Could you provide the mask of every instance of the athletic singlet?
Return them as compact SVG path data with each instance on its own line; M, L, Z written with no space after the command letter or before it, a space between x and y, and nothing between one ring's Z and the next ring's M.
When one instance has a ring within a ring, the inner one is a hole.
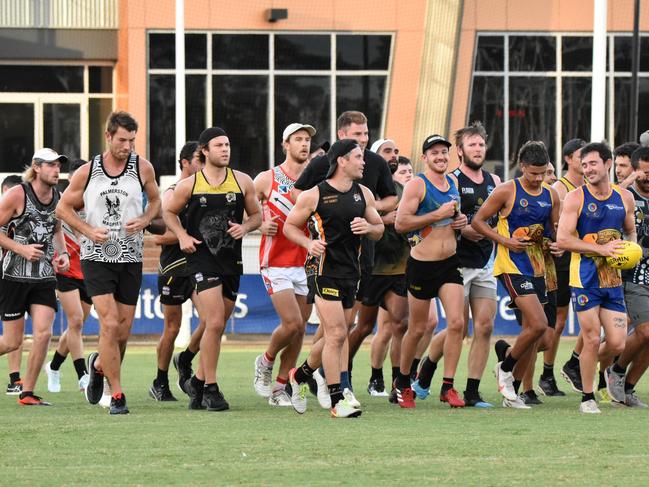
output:
M186 229L189 235L203 242L196 245L196 252L187 255L187 265L191 275L214 274L221 276L230 275L239 275L243 274L242 255L242 239L234 239L227 232L229 228L228 222L241 224L243 220L244 208L244 195L232 169L228 167L224 179L216 186L212 186L205 177L203 171L197 172L194 176L194 183L186 210Z
M86 260L113 263L124 263L143 262L143 231L129 234L124 229L127 222L144 214L142 200L143 186L139 173L139 158L136 153L131 153L121 174L114 176L108 175L104 168L102 155L95 156L92 161L83 197L87 223L91 226L107 228L109 232L109 239L103 243L95 243L84 235L80 237L81 260Z
M604 199L597 199L591 192L587 184L576 190L581 193L582 200L578 214L576 233L579 238L590 243L604 244L610 241L621 238L624 221L626 217L626 211L622 197L621 190L618 185L612 185L610 194ZM576 253L572 253L570 267L570 286L580 288L610 288L622 285L620 270L607 265L605 257Z
M277 233L273 236L262 235L259 253L260 268L277 267L302 267L305 263L307 251L286 238L283 233L284 224L288 215L294 204L291 194L295 181L286 174L279 165L269 170L273 177L269 196L263 205L264 218L270 219L274 218L277 225ZM308 235L306 228L304 233Z
M555 259L556 269L561 272L569 272L571 256L571 252L566 252L560 257ZM565 187L567 192L569 192L577 188L570 180L565 177L561 177L558 181Z
M447 189L443 191L439 189L426 177L424 173L420 173L416 176L421 178L425 184L425 191L415 214L419 216L432 212L436 210L445 203L451 201L455 201L459 210L460 205L460 196L455 182L447 174L445 177L447 184ZM433 228L441 227L449 225L453 222L453 218L444 218L425 227L408 233L408 240L412 248L422 241L429 235Z
M565 177L561 177L558 181L563 184L568 192L569 192L577 188L572 182Z
M538 277L543 277L545 273L545 266L543 252L543 239L544 227L549 220L552 208L552 200L550 188L544 182L538 195L533 195L524 190L519 177L514 182L513 207L507 215L499 214L498 218L497 231L499 235L509 238L515 238L522 237L531 243L523 252L513 252L503 245L498 244L494 268L494 275L507 274L517 274Z
M624 281L628 281L647 286L649 285L649 252L646 251L649 249L649 198L642 196L633 185L628 188L634 196L635 204L635 208L634 213L637 237L637 241L643 250L643 257L636 267L632 269L623 271L622 276Z
M179 277L188 275L186 263L186 254L182 252L178 243L172 244L163 244L161 247L160 259L159 263L158 272L161 275ZM182 226L186 227L186 215L187 207L184 207L180 212L178 216ZM172 184L166 191L173 191L177 184Z
M55 209L61 195L56 188L52 188L52 200L47 204L42 203L35 194L30 183L21 183L24 193L24 208L22 213L8 222L8 226L13 228L13 240L23 245L42 244L43 256L37 261L33 262L10 250L5 251L3 262L3 278L10 281L30 282L56 280L52 263L54 256L53 238L57 221L55 214Z
M458 168L453 173L458 182L458 188L461 198L461 212L467 216L467 225L470 225L474 216L487 198L495 188L496 185L491 173L481 170L483 181L482 183L476 183ZM461 236L457 248L457 254L463 267L480 269L485 267L489 261L493 250L493 243L490 239L484 238L476 242L474 242ZM487 223L491 227L495 226L497 222L497 217L493 216Z
M77 236L72 228L66 223L62 221L62 229L63 229L66 246L66 251L68 252L70 265L68 270L64 272L59 272L56 274L75 279L84 279L80 262L80 245ZM82 212L77 212L80 219L85 219L85 214Z
M306 274L339 278L359 279L360 274L360 259L361 237L352 233L350 223L354 218L365 216L366 202L360 185L354 181L349 191L343 193L332 187L326 180L318 184L319 197L316 209L309 219L307 225L312 239L318 239L326 243L325 251L323 255L319 257L308 255L305 266Z

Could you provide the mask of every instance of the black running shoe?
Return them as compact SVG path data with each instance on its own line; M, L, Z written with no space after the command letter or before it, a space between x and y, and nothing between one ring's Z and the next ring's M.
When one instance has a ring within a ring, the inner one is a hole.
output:
M203 388L196 388L192 382L192 377L183 383L183 389L190 398L189 405L189 410L203 410L207 408L202 404L203 398Z
M180 357L181 353L173 354L173 364L175 368L178 373L178 380L177 385L180 390L185 393L189 394L184 388L186 382L192 377L193 373L192 369L191 364L184 364Z
M168 384L157 384L155 379L149 389L149 396L158 401L166 401L164 402L178 401L171 392Z
M222 393L218 388L216 384L204 388L203 393L202 404L203 408L209 411L224 411L229 409L229 404L225 399Z
M377 397L386 397L389 395L385 389L384 379L382 377L370 380L367 389L368 393L372 396Z
M129 410L126 404L125 396L122 392L118 398L112 397L110 405L109 414L113 415L124 414L129 414Z
M22 380L18 380L7 385L6 392L7 395L19 395L22 391L22 384L23 386Z
M310 392L313 396L317 397L317 391L318 389L316 380L312 377L310 377L307 381L308 387ZM288 383L287 386L289 385Z
M519 396L522 401L527 405L540 405L544 403L538 398L538 397L535 391L534 390L530 390L525 392L524 392Z
M388 399L389 403L394 404L398 404L398 401L396 388L393 387L391 390L390 394Z
M567 363L561 368L561 374L575 392L581 393L583 388L582 385L580 367L572 367Z
M98 357L98 352L93 352L88 356L87 363L87 368L89 376L89 380L88 385L85 390L85 394L87 401L91 404L98 404L103 394L104 386L103 380L104 376L96 370L94 365Z
M558 389L555 378L554 377L544 378L542 376L539 378L538 389L539 393L551 397L561 397L566 395L564 392Z
M466 407L483 408L492 408L493 404L489 403L482 398L479 392L470 392L464 391L463 395L465 404Z

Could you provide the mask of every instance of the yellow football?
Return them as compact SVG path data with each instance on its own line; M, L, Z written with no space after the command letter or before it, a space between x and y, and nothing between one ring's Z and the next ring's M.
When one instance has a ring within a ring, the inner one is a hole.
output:
M642 257L642 248L636 243L629 241L622 241L624 248L620 249L620 254L615 257L606 257L607 264L612 267L624 270L634 268L638 263Z

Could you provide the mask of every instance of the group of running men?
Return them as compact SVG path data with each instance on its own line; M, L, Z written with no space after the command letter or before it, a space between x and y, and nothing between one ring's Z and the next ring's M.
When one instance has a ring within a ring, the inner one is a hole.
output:
M605 144L570 140L563 148L564 176L557 181L544 143L530 140L518 152L520 177L504 182L484 169L488 134L479 122L454 133L459 167L447 175L452 143L440 134L427 137L422 144L423 171L414 177L411 161L401 156L393 139L379 139L368 149L368 119L360 112L348 111L338 117L336 143L314 144L315 127L295 122L285 128L281 141L286 160L254 178L230 167L230 142L225 130L215 126L202 131L197 142L188 142L179 153L180 179L160 196L151 164L133 152L138 123L126 112L113 112L107 122L105 153L70 167L70 184L61 196L56 188L60 167L68 159L50 149L38 150L21 181L0 199L0 246L4 249L1 306L3 325L0 354L9 353L11 379L6 393L19 393L20 405L48 405L33 389L45 362L58 296L69 321L52 359L44 365L50 392L60 391L60 366L71 353L80 386L91 404L104 403L112 414L129 413L120 380L121 367L141 285L144 229L150 230L161 250L158 286L164 313L164 329L157 348L158 370L148 393L157 401L174 401L167 376L171 361L177 370L179 388L189 396L189 408L220 411L230 408L216 380L222 333L233 310L243 269L241 246L243 236L259 228L262 235L259 255L261 276L280 320L264 353L254 360L254 390L273 406L288 406L304 414L310 386L320 405L337 418L361 416L361 406L351 386L352 360L364 339L378 326L371 345L371 375L367 391L373 396L385 396L403 408L415 408L415 399L427 399L439 359L445 358L439 399L453 407L491 408L478 390L487 362L497 303L497 278L508 290L521 330L513 346L502 340L497 341L495 374L505 407L525 409L540 403L532 382L537 352L544 351L544 365L537 389L546 396L561 396L554 375L554 362L571 298L582 330L574 352L560 372L582 396L581 412L598 413L593 381L600 361L599 389L615 404L646 408L633 391L649 362L649 281L645 281L649 238L649 149L628 143L615 150L617 185L609 180L614 155ZM605 262L622 250L621 238L640 242L645 254L639 266L623 275ZM201 319L185 351L172 355L185 301L191 299ZM81 329L92 302L100 322L99 351L82 360ZM460 396L453 381L470 320L473 324L466 388ZM24 381L18 376L25 312L32 316L33 340ZM313 303L321 322L305 362L296 365ZM389 348L392 365L391 392L387 392L382 370ZM433 336L438 319L435 297L442 303L447 327ZM198 364L194 372L192 360L200 350ZM273 382L275 358L280 362Z

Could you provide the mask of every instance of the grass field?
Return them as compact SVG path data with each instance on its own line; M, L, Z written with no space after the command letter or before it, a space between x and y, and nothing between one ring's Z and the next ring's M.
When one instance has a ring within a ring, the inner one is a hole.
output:
M15 397L0 396L0 483L4 485L34 484L63 485L382 485L406 482L411 485L555 485L643 485L649 475L649 411L602 407L602 415L581 415L578 411L579 396L571 392L564 398L547 398L546 403L526 412L497 407L492 410L452 410L436 401L433 395L414 410L401 410L381 398L370 398L365 390L369 373L367 348L361 351L354 373L356 394L363 404L363 417L350 420L332 420L313 397L306 414L300 416L291 409L271 409L262 398L255 396L252 386L253 360L263 347L240 346L230 341L222 353L219 382L232 409L225 413L188 411L186 398L173 387L178 403L155 403L146 393L156 370L154 347L133 347L127 352L123 378L131 415L111 418L103 408L88 405L76 388L76 376L69 361L62 366L64 393L46 394L46 379L42 374L37 389L54 407L18 407ZM481 388L485 399L499 404L494 379L488 369ZM574 342L563 343L557 363L564 363ZM465 384L465 356L456 383ZM649 386L637 389L641 398L649 399ZM0 377L6 378L6 359L0 359ZM436 376L432 388L440 387Z

